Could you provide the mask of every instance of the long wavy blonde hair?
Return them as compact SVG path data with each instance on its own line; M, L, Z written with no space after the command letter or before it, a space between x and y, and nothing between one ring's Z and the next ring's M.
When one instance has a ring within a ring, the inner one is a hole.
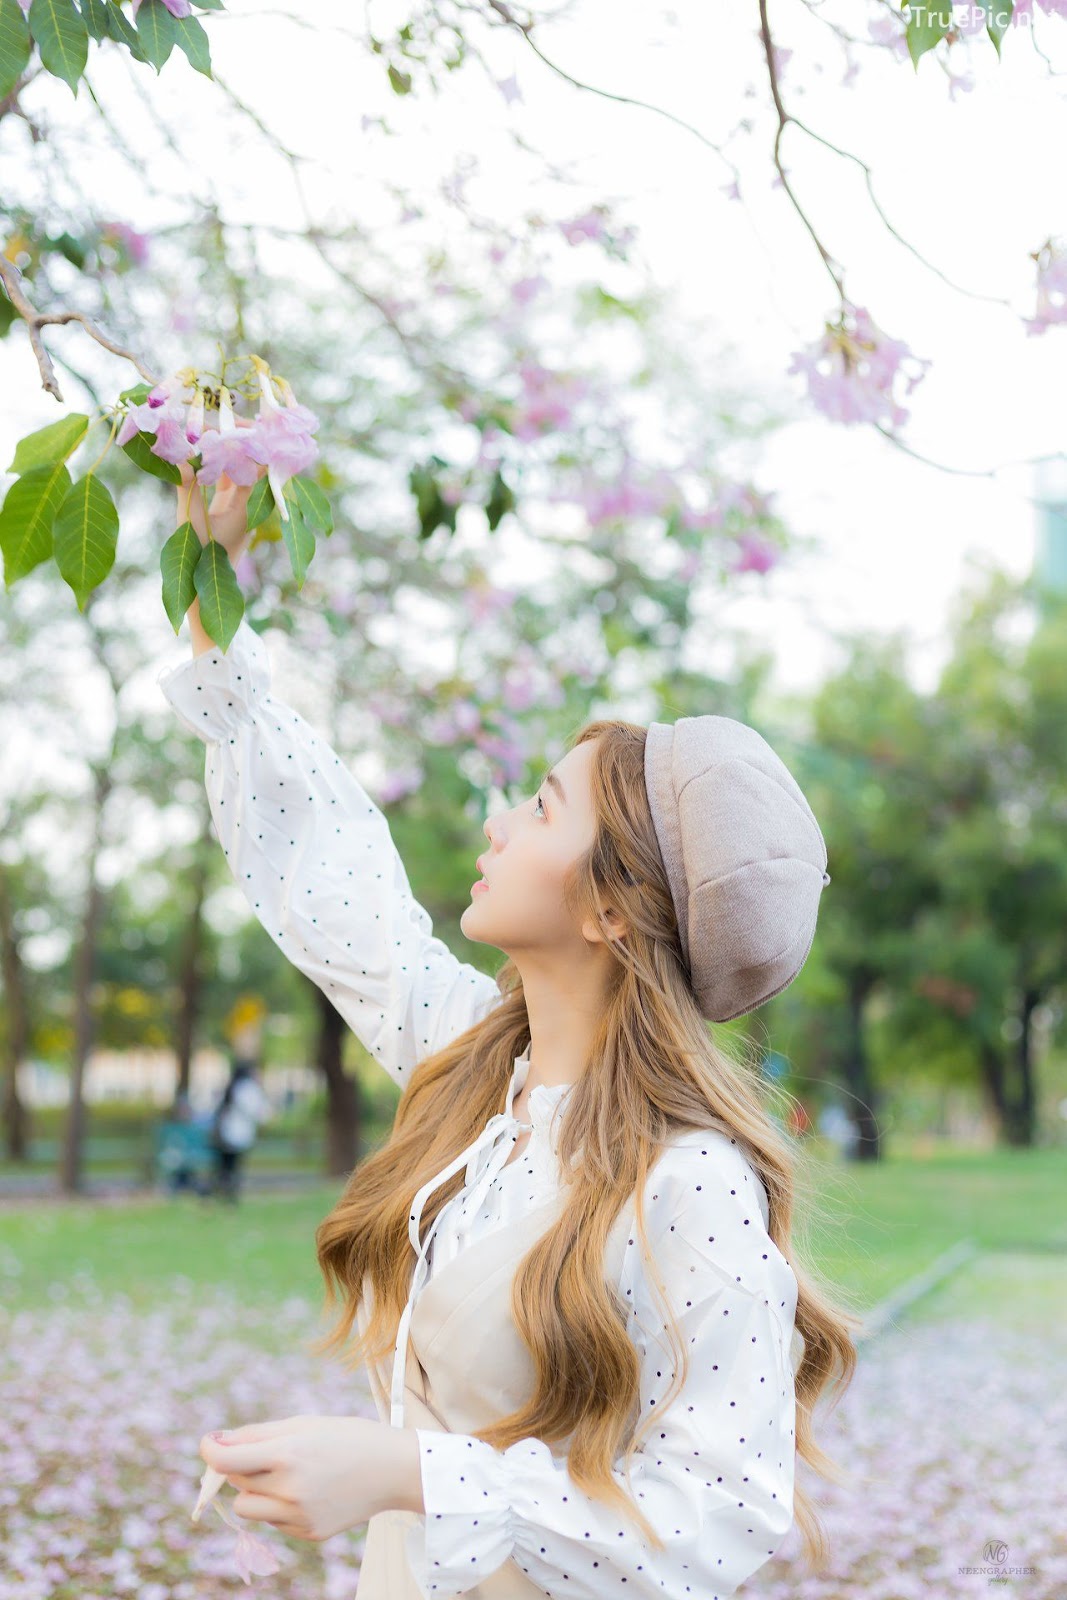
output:
M626 1311L602 1270L608 1234L621 1208L636 1195L638 1237L649 1258L641 1198L651 1169L670 1138L683 1130L717 1128L737 1141L768 1193L770 1236L796 1274L799 1292L795 1323L804 1347L795 1371L797 1453L817 1472L840 1482L837 1464L813 1441L812 1408L824 1389L838 1379L833 1405L851 1382L857 1353L849 1330L862 1320L830 1298L827 1286L797 1264L791 1237L800 1148L769 1112L768 1091L750 1041L714 1039L697 1007L685 967L673 904L648 805L644 780L645 727L620 720L597 720L584 725L572 742L597 741L589 778L596 824L593 846L575 863L565 884L564 903L578 921L594 917L618 960L585 1071L569 1093L558 1153L567 1201L558 1219L521 1260L514 1277L510 1310L536 1370L535 1390L520 1407L474 1435L500 1450L530 1435L549 1443L570 1437L568 1469L581 1489L635 1519L655 1549L664 1543L610 1473L622 1449L624 1472L641 1445L638 1354L626 1330ZM342 1306L336 1326L313 1346L319 1354L343 1349L355 1324L366 1273L372 1286L373 1313L343 1360L354 1370L391 1354L414 1267L407 1225L415 1192L478 1136L491 1116L504 1111L515 1060L531 1039L520 971L508 958L496 974L502 1000L481 1020L418 1064L401 1097L388 1140L355 1167L337 1203L316 1229L317 1257L326 1285L325 1311ZM829 1550L822 1525L800 1483L795 1484L794 1511L809 1564L823 1564ZM461 1170L426 1200L420 1238L465 1181ZM679 1388L687 1381L688 1352L667 1306ZM613 939L600 905L620 912L628 929L621 940ZM654 1424L677 1391L673 1388L646 1425Z

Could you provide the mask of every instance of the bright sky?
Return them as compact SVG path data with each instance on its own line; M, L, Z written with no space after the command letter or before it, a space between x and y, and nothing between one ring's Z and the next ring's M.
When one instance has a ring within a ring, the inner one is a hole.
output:
M256 0L230 0L231 18L205 15L217 71L295 147L323 160L306 181L328 221L364 215L384 171L399 184L457 152L477 149L482 168L467 190L478 210L499 215L530 201L516 194L510 146L492 131L509 124L575 176L574 211L605 197L642 230L640 248L703 331L710 358L795 419L746 463L793 530L817 548L766 579L750 574L712 612L774 641L780 686L803 692L835 664L835 632L904 629L916 640L915 678L927 686L943 656L945 616L975 560L1025 574L1034 557L1033 468L1005 465L995 478L953 475L913 460L868 429L839 427L814 415L787 368L792 351L816 338L837 304L832 283L782 190L771 186L772 125L756 35L758 8L731 0L681 0L668 11L618 7L617 0L576 0L566 15L536 31L544 53L578 79L666 107L720 144L744 115L757 119L753 134L732 141L746 206L722 194L730 175L714 151L657 113L610 102L564 84L512 30L493 37L495 76L517 75L523 101L508 105L475 64L456 74L440 98L397 100L367 53L324 27L364 16L349 0L316 0L315 29L298 27ZM952 102L944 73L929 55L918 69L867 49L852 88L839 88L845 62L829 30L801 3L771 6L778 44L796 52L782 74L787 106L833 143L860 154L873 168L876 191L899 233L971 296L954 291L891 238L871 207L859 168L789 128L783 158L808 214L845 270L846 288L883 328L935 364L912 396L904 436L913 450L959 469L982 470L1064 448L1063 327L1029 339L1019 318L1033 313L1034 249L1065 229L1062 185L1045 157L1062 146L1062 99L1024 28L1010 31L999 66L991 44L972 40L978 85ZM142 81L179 133L185 170L202 165L245 215L299 221L284 166L252 153L248 135L229 150L215 128L215 89L176 54L160 76L141 68ZM0 349L0 461L22 433L57 416L23 341L9 339ZM93 86L129 130L138 107L125 69L95 65ZM101 165L91 175L113 214L150 228L152 214L129 216L127 169ZM88 98L52 83L47 90L48 121L89 117ZM1067 23L1038 14L1036 36L1062 70ZM81 364L86 342L75 329L46 331L49 342ZM371 16L379 36L408 17L410 6L374 5ZM361 115L381 110L404 139L362 130ZM857 24L861 6L825 0L821 13ZM157 179L175 170L158 151ZM149 360L162 355L145 332Z

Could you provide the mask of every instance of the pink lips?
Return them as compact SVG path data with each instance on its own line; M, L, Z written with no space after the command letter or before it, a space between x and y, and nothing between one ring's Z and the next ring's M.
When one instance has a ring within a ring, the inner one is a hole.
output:
M484 870L482 858L480 857L475 861L479 871L483 876L472 886L471 893L481 889L486 889L488 885L484 878Z

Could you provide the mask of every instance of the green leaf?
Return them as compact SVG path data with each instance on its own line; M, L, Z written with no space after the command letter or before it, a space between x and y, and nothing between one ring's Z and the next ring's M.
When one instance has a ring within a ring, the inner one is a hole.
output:
M986 30L996 49L999 59L1001 52L1001 42L1011 22L1013 11L1013 0L984 0L983 8L986 18Z
M89 34L97 41L110 38L106 0L80 0L80 7Z
M416 507L421 520L435 505L439 497L434 474L427 467L413 466L409 473L409 486L416 499Z
M80 612L84 610L89 593L104 579L114 566L120 518L108 489L92 472L71 486L57 514L54 527L54 555L61 574L74 592Z
M137 33L147 60L156 68L158 74L170 55L177 41L177 21L161 0L142 0L136 19Z
M296 498L302 517L307 524L327 536L333 532L332 512L328 499L317 483L299 474L289 480L286 492L287 501L291 492Z
M486 512L490 531L495 531L504 514L515 509L516 500L513 492L498 467L493 480L490 496L486 506Z
M152 385L143 381L136 385L121 392L119 396L119 400L127 400L136 405L144 403L151 391Z
M210 540L202 547L194 572L195 589L199 600L200 621L208 634L225 652L244 615L244 598L226 551L218 541Z
M26 436L18 442L12 463L7 470L12 473L21 474L39 467L66 460L85 436L89 423L89 416L79 413L73 413Z
M140 431L126 442L122 447L134 463L143 470L165 481L177 484L181 484L181 474L178 468L155 454L150 447L156 438L155 434Z
M18 0L0 0L0 98L6 97L15 85L28 63L32 48L30 31Z
M0 551L3 555L5 584L7 588L51 556L53 547L53 526L57 513L71 486L70 474L63 463L53 463L35 469L19 478L9 489L0 512Z
M923 0L916 0L914 11L907 3L901 8L907 12L906 33L908 49L916 71L920 57L941 42L953 22L951 4L940 3L936 0L926 4Z
M196 596L195 572L203 546L191 522L187 521L178 527L162 548L160 559L163 604L176 634L180 631L181 624Z
M264 476L258 480L252 489L246 508L246 526L250 531L263 524L276 508L273 494L268 479Z
M29 30L38 46L42 63L48 71L69 84L76 99L78 82L87 63L89 34L83 17L68 0L33 0L27 18Z
M410 73L403 73L391 64L388 68L388 77L394 92L399 95L405 95L411 91L412 79Z
M191 66L207 77L212 78L209 41L206 31L201 23L193 15L182 19L176 19L176 41L179 47L185 54Z
M49 244L81 271L86 267L87 253L81 242L65 230L59 234L49 238Z
M224 0L193 0L193 3L197 5L202 10L224 10Z
M315 535L302 516L297 497L290 492L290 485L286 485L284 496L289 516L282 521L282 535L288 551L298 591L302 589L310 563L315 553L316 543Z
M146 62L147 58L135 27L118 5L109 0L108 9L108 24L111 35L115 41L126 45L132 55L141 62Z
M419 540L427 540L439 526L443 524L455 531L458 506L445 500L440 491L434 467L443 469L446 463L434 454L429 459L430 465L413 467L409 474L409 484L416 498L416 505L419 521Z

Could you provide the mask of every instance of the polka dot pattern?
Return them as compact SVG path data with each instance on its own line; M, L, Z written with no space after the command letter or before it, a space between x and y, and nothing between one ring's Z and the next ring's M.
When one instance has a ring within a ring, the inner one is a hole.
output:
M206 787L215 828L231 872L257 918L287 958L329 997L347 1024L398 1086L404 1087L417 1063L475 1022L502 998L493 977L458 959L433 932L430 914L415 900L386 818L338 755L299 714L271 695L271 664L266 645L243 618L226 653L211 649L160 671L156 682L184 725L206 744Z
M639 1359L641 1420L658 1413L629 1478L638 1503L667 1546L655 1552L631 1524L577 1488L562 1457L533 1436L499 1452L472 1436L417 1428L426 1516L407 1539L409 1566L425 1600L464 1594L508 1562L548 1596L724 1599L772 1556L792 1524L795 1411L791 1350L797 1291L796 1278L768 1235L764 1187L733 1141L717 1131L699 1130L672 1141L651 1171L644 1199L649 1261L630 1237L618 1287ZM296 712L271 695L270 655L247 621L242 621L226 655L213 649L160 672L156 681L181 720L206 746L205 776L212 816L232 874L253 911L287 958L327 994L360 1040L401 1088L419 1060L476 1022L501 999L494 979L454 957L413 895L383 814L334 751ZM569 1086L540 1086L529 1096L529 1122L517 1123L511 1109L529 1066L518 1058L499 1138L511 1143L528 1128L531 1137L513 1161L479 1169L439 1216L427 1260L436 1271L478 1239L518 1219L558 1190L557 1142ZM689 1382L667 1403L674 1368L663 1296L674 1314L689 1357Z
M666 1551L656 1552L629 1522L582 1491L570 1477L566 1460L533 1436L499 1452L473 1436L417 1428L426 1519L423 1532L408 1535L406 1546L415 1581L428 1600L465 1593L509 1561L549 1596L728 1596L776 1552L792 1524L795 1451L795 1397L790 1349L796 1309L797 1279L766 1232L767 1198L755 1172L726 1135L705 1129L677 1138L654 1164L643 1199L654 1281L634 1235L628 1241L619 1288L630 1309L630 1334L639 1353L641 1417L664 1407L630 1469L630 1483L642 1510L664 1540ZM667 1404L675 1369L663 1298L673 1314L690 1360L688 1380ZM498 1173L502 1210L508 1210L507 1177L519 1164ZM620 1457L613 1476L626 1488Z

